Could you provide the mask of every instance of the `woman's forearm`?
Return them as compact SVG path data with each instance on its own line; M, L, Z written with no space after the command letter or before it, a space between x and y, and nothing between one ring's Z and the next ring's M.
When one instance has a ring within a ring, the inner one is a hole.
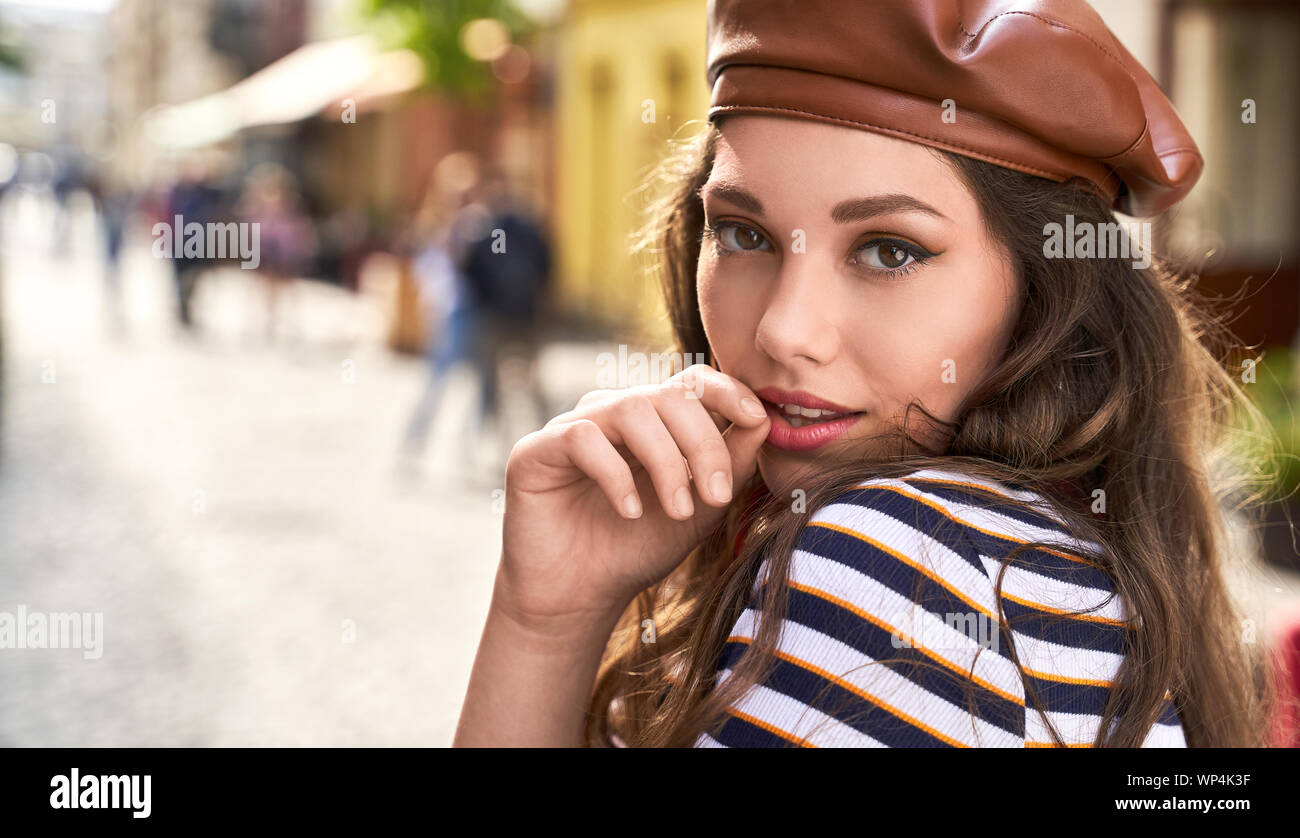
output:
M483 632L452 747L582 747L586 715L601 656L622 611L542 622L520 620L498 582Z

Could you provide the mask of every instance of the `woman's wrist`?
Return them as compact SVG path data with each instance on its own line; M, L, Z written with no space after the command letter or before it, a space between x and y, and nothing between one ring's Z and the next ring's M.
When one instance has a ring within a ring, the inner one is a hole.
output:
M551 640L566 641L577 639L608 626L606 637L636 595L623 596L550 595L545 602L519 589L503 561L497 572L490 607L541 643Z
M493 596L453 746L580 747L595 678L606 645L622 611L613 607L540 614L521 607L513 598L508 584L499 578Z
M544 614L529 610L498 586L493 595L488 619L494 617L531 650L545 652L567 649L597 641L603 646L613 631L624 609L612 605Z

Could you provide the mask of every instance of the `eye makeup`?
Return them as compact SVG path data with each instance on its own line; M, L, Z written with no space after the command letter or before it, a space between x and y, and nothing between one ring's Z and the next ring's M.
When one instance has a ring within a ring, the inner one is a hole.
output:
M850 264L859 269L874 275L889 277L908 274L925 264L937 255L915 243L895 236L871 234L854 252L854 256L868 252L876 252L876 258L867 260L851 259ZM746 253L774 252L774 247L766 235L753 225L731 220L722 220L714 222L706 222L699 237L701 242L711 241L714 253L721 257L730 257Z

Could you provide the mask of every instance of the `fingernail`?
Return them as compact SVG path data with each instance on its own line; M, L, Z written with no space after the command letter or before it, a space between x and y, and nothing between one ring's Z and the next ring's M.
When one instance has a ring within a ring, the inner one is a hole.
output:
M625 514L631 518L639 518L642 513L642 508L638 498L635 493L630 493L624 499L622 504Z
M691 515L694 511L691 497L691 493L688 487L683 486L678 489L674 496L674 504L680 514L685 515Z
M760 402L750 397L743 397L741 404L744 411L749 414L756 417L761 417L766 415L766 411Z
M709 484L711 492L716 499L723 501L730 499L731 491L731 483L729 478L725 472L721 471L717 471L712 476Z

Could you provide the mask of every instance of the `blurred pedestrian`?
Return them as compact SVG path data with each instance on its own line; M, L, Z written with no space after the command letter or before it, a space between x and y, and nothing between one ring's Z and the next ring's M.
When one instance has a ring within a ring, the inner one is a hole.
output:
M228 202L223 191L216 182L215 171L209 161L199 155L188 162L180 178L168 192L165 202L165 223L173 226L178 215L185 228L194 222L206 229L208 224L223 221ZM191 304L201 273L211 267L213 261L204 250L198 255L185 256L185 247L178 246L173 248L172 261L177 299L177 314L180 325L187 330L193 326ZM183 239L184 229L173 231L174 240L178 245Z
M70 144L60 143L51 152L53 167L51 188L55 203L55 211L52 242L54 257L64 259L70 256L73 243L73 215L72 196L78 191L88 187L80 150Z
M481 199L491 217L483 234L468 246L464 272L480 308L479 326L476 330L475 357L480 370L481 390L480 421L494 423L506 451L514 444L501 409L500 369L512 358L521 358L525 370L523 388L535 414L534 428L542 426L551 415L538 370L545 299L551 280L551 249L544 229L524 206L503 170L490 170L481 183Z
M242 221L259 225L260 259L257 270L265 291L266 315L266 340L273 340L279 332L283 306L282 299L289 285L307 270L316 252L317 238L313 224L303 209L302 201L293 177L285 168L273 163L263 163L255 167L247 179L239 210Z
M413 226L411 247L414 272L418 284L425 328L425 354L429 374L423 391L409 420L403 442L403 449L408 465L423 451L432 424L442 400L449 374L459 364L473 364L480 377L475 352L475 334L480 328L481 312L479 303L462 269L468 243L480 236L487 220L483 208L467 203L464 189L469 183L457 174L468 162L461 156L449 155L435 173L434 184ZM482 413L476 417L473 437L459 447L465 467L471 466L475 443L483 428Z
M125 333L125 316L122 296L120 262L121 250L128 220L134 205L134 200L129 190L121 184L114 182L107 174L96 174L88 183L102 227L104 250L104 307L110 334L119 338Z

